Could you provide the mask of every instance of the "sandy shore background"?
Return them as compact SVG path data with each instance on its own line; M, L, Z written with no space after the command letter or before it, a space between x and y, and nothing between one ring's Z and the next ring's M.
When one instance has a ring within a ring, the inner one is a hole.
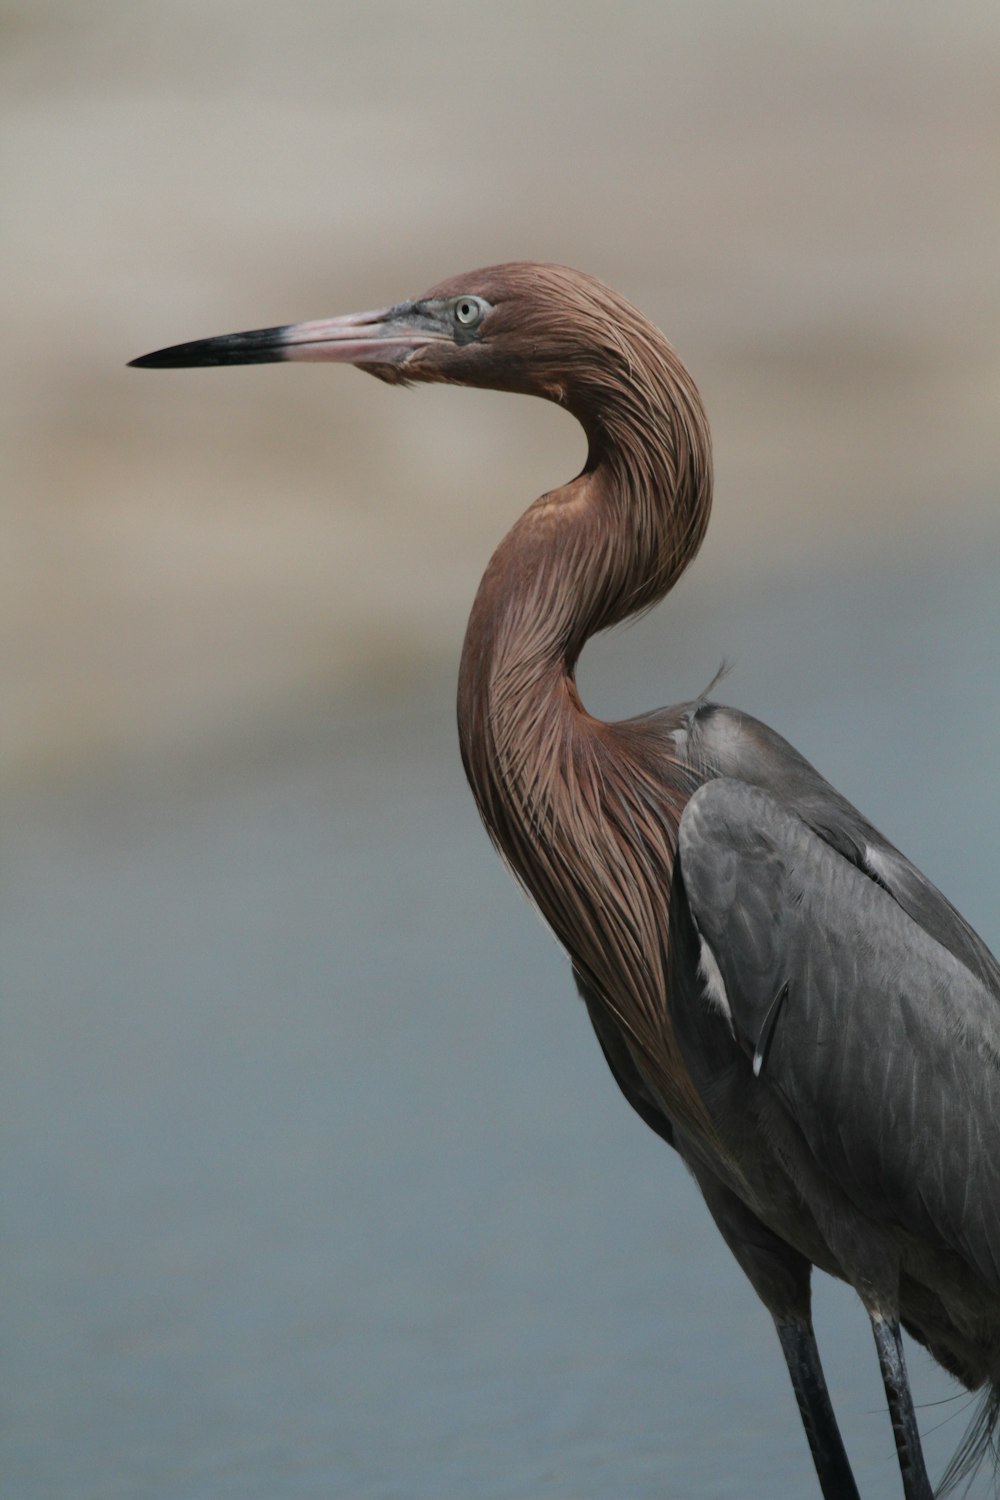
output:
M718 453L717 514L696 575L709 587L730 573L779 581L818 552L849 572L852 560L998 543L1000 334L996 7L986 2L953 6L525 3L298 3L288 6L39 0L0 12L0 116L3 120L4 452L0 570L0 773L19 780L236 737L350 686L378 695L457 651L464 614L490 548L524 502L572 471L582 447L572 423L540 404L464 391L389 392L350 371L272 369L147 374L124 370L126 359L167 342L397 301L455 270L520 256L576 263L618 286L667 330L704 388Z

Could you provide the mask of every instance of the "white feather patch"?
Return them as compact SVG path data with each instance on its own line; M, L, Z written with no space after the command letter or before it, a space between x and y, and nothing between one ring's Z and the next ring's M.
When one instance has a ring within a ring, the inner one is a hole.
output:
M892 866L890 860L878 849L870 845L866 845L864 853L864 862L871 874L884 885L890 886L891 882Z
M700 945L699 973L704 983L706 996L710 1003L720 1011L732 1028L732 1014L724 981L715 956L703 937L699 933Z

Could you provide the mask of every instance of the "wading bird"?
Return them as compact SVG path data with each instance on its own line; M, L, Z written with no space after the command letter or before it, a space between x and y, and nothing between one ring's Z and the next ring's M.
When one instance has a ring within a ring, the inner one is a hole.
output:
M515 262L459 276L386 310L201 340L150 354L133 363L156 368L297 360L349 362L390 383L445 382L532 394L560 403L582 423L590 448L581 474L529 506L495 552L475 598L461 661L457 714L465 770L490 837L571 957L577 985L612 1073L633 1108L687 1163L725 1240L774 1319L825 1500L850 1500L858 1494L832 1408L810 1321L812 1265L852 1284L871 1320L907 1500L931 1497L902 1351L901 1324L983 1402L944 1482L967 1473L992 1443L1000 1415L1000 966L947 900L779 735L758 721L703 698L615 724L594 719L580 702L573 670L587 637L661 600L693 558L706 529L711 501L710 434L696 386L663 335L623 299L594 279L560 266Z

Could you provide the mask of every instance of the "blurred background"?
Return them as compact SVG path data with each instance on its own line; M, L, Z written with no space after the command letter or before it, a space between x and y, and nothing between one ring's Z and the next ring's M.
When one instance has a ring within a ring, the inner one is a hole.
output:
M577 472L583 439L566 416L538 402L443 388L396 392L342 368L126 371L128 358L179 340L389 304L457 271L514 257L568 261L612 283L664 327L699 381L716 437L716 513L700 559L664 608L587 651L580 686L593 711L620 715L693 695L727 656L735 665L721 695L777 726L939 883L995 949L1000 943L1000 659L998 13L995 4L563 3L153 0L0 3L4 301L0 698L3 884L6 1493L23 1497L740 1497L814 1493L810 1462L773 1333L680 1167L619 1100L570 987L568 968L493 857L463 782L453 727L453 686L465 616L492 546L530 498ZM865 1318L842 1287L817 1287L821 1347L864 1493L897 1495L895 1458ZM929 1455L938 1473L969 1413L918 1350L910 1351Z

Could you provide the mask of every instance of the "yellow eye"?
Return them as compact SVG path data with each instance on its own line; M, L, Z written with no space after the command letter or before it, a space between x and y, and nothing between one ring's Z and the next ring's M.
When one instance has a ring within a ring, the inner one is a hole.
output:
M473 327L480 321L483 315L483 309L478 299L467 297L457 299L454 308L454 314L457 322L464 327Z

